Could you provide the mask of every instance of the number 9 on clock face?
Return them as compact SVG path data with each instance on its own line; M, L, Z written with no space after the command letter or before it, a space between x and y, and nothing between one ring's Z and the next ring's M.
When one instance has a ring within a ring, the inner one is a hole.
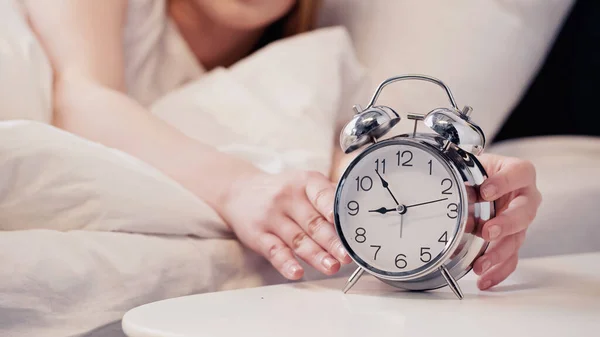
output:
M338 185L335 203L335 223L336 229L345 247L355 262L365 269L379 276L392 279L410 279L439 266L458 240L462 229L465 210L463 203L465 187L457 172L440 151L432 147L407 139L393 139L378 143L359 155L348 167Z

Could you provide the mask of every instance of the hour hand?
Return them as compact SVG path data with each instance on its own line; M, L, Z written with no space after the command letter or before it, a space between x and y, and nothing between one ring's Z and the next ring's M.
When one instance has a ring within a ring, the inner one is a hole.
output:
M387 189L388 187L388 185L387 181L385 181L383 177L379 174L378 170L375 170L376 173L380 179L383 186L383 187Z
M369 210L369 212L376 212L382 214L386 214L388 212L394 212L398 210L395 208L389 208L381 207L381 208L373 210Z
M376 173L380 179L383 186L388 192L389 193L396 204L396 205L400 205L399 204L397 200L389 188L389 184L385 180L379 173L378 170L375 170Z

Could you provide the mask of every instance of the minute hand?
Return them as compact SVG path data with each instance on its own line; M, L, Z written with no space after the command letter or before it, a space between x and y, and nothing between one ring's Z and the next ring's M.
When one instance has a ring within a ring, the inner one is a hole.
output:
M386 188L389 193L397 205L399 206L399 204L397 200L389 188L389 184L383 178L379 173L378 170L375 170L376 173L380 179L382 184L384 188Z
M441 198L443 199L439 199L431 201L419 203L406 206L405 207L405 208L409 208L424 205L434 203L446 200L449 198Z

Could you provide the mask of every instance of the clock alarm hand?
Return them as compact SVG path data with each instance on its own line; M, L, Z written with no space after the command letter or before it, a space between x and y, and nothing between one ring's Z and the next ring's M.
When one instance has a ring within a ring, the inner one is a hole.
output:
M409 205L404 207L407 208L414 207L438 202L443 201L449 199L447 198L441 198L443 199L439 199L431 201L420 203Z
M397 211L397 208L389 208L381 207L381 208L373 210L369 210L368 212L376 212L382 214L386 214L388 212L393 212Z
M376 173L379 177L384 188L386 188L389 193L395 202L397 206L399 203L389 188L389 184L383 178L379 173L377 169L375 171Z

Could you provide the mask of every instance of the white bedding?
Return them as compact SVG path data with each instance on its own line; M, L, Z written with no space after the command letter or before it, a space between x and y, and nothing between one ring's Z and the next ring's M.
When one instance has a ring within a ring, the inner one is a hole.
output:
M261 258L240 246L213 210L162 173L126 154L83 139L39 121L0 121L0 230L1 260L0 291L0 335L20 336L71 335L88 331L119 320L127 310L143 303L186 294L260 285L285 281ZM352 114L349 104L353 91L363 79L363 69L356 60L346 31L340 28L329 28L278 43L227 70L219 69L165 96L152 106L152 112L199 140L246 159L270 173L296 167L328 173L335 139L334 129L340 115L348 119ZM315 273L308 273L307 278L320 277ZM274 59L278 68L270 66ZM302 59L296 56L304 50Z

